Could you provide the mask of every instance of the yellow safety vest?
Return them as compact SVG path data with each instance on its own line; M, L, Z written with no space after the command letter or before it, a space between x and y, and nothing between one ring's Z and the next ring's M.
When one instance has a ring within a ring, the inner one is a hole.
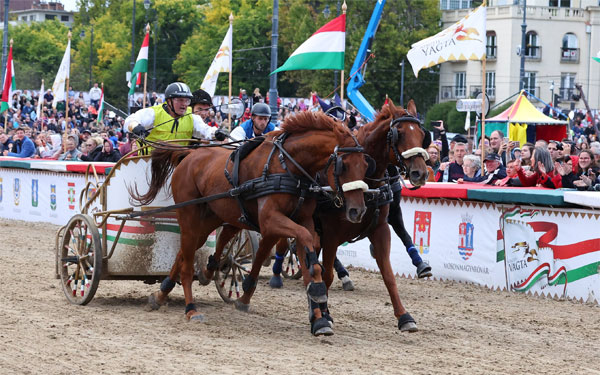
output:
M177 127L174 126L175 121L171 115L163 108L163 104L159 104L151 107L155 112L154 127L145 139L152 142L179 139L188 139L192 138L194 126L190 108L188 107L186 111L186 115L180 118L179 118ZM153 148L149 146L143 154L147 155L152 152ZM180 142L181 145L186 145L190 142ZM141 145L138 140L138 146L142 146Z

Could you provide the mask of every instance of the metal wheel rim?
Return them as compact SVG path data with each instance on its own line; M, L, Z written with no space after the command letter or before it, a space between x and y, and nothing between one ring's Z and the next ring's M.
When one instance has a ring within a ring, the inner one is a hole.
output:
M216 272L215 283L218 292L222 299L227 303L232 303L243 294L242 283L245 276L249 274L251 267L253 258L253 254L250 237L247 231L241 231L233 237L225 247L218 269Z

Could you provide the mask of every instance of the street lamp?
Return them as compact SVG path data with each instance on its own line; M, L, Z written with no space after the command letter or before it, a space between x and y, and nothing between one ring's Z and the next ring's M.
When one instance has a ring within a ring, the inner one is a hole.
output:
M132 33L131 54L130 69L131 73L133 73L133 69L135 65L135 16L136 2L137 1L133 0L132 17ZM132 113L131 112L131 97L128 97L128 114Z
M152 92L156 91L156 54L157 42L158 32L157 13L155 8L153 8L154 20L154 26L152 30L153 46L153 63L152 86ZM148 21L148 11L151 6L151 0L144 0L143 6L146 10L146 24Z
M145 23L149 22L148 21L148 9L149 9L151 5L151 1L149 0L144 0L143 5L146 11L145 14Z
M93 55L93 46L94 30L93 25L91 25L90 46L89 67L89 87L92 87L92 75ZM80 34L80 38L83 39L85 38L85 32L83 29Z
M401 66L401 85L400 89L401 93L400 94L400 105L403 106L404 104L404 73L405 63L405 59L403 58L399 65Z

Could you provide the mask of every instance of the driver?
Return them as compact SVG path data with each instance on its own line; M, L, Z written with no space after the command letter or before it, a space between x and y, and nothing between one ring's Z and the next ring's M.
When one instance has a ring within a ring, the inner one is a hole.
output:
M193 97L192 93L186 84L180 82L176 82L168 85L165 91L165 103L142 109L129 116L125 121L125 128L140 137L146 135L145 139L149 141L164 141L168 140L197 138L214 139L221 141L227 136L226 132L215 128L209 127L200 116L193 114L189 106ZM152 151L152 147L144 149L144 154L148 154ZM181 145L188 145L189 141L183 141Z
M193 97L190 104L191 109L193 114L200 116L204 121L206 123L209 116L210 110L213 106L212 99L210 95L205 90L199 89L193 92Z
M279 129L274 123L270 122L271 112L270 108L267 104L261 103L257 103L252 107L251 114L251 118L237 127L231 132L230 136L234 141L250 139L259 136L263 135L271 131Z

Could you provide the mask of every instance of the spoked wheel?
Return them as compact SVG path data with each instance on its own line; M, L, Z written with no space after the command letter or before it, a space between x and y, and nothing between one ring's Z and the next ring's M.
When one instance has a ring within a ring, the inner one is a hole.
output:
M102 251L99 232L92 218L86 215L80 214L73 216L65 228L58 254L58 265L62 288L68 300L74 304L84 305L90 302L94 296L101 278L102 266Z
M290 279L297 279L301 278L302 274L299 261L296 250L296 239L288 238L288 248L283 260L282 269L282 273L285 278Z
M258 244L258 239L256 233L246 230L242 230L235 235L228 243L225 247L215 277L215 284L218 292L222 299L227 303L232 303L243 294L242 287L242 283L245 276L249 274Z

